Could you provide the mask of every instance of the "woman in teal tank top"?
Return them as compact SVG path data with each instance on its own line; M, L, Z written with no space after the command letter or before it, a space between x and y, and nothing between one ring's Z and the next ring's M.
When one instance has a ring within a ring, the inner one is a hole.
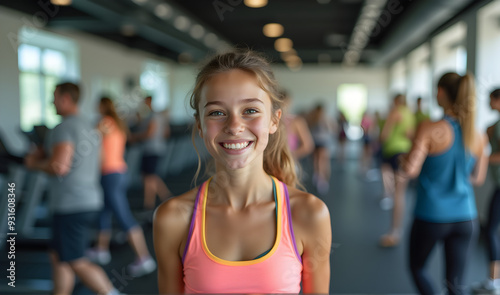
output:
M399 167L398 159L400 155L409 151L411 147L411 140L413 136L415 125L415 119L413 114L406 105L404 95L396 95L391 110L381 131L380 138L382 146L382 163L381 168L384 187L385 192L384 197L381 201L381 207L385 210L391 208L387 205L393 205L393 214L391 227L388 233L382 236L379 244L384 247L390 247L395 246L399 243L404 209L406 187L408 182L406 178L396 178Z
M421 294L436 294L438 289L445 286L450 294L465 294L464 273L467 259L478 234L477 213L472 185L479 185L484 182L487 168L487 158L483 151L487 141L486 136L475 131L474 127L475 109L475 90L473 77L469 75L461 76L455 73L447 73L438 81L437 102L444 110L445 115L442 120L435 122L425 121L419 126L410 152L401 159L402 172L400 176L418 177L417 197L410 239L409 260L411 273L415 284ZM425 269L428 256L439 242L444 244L446 276L443 286L435 287Z

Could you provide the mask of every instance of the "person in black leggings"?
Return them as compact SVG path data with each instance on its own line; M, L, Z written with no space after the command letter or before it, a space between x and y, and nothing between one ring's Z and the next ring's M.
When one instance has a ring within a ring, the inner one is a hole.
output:
M435 294L434 288L429 276L425 270L425 264L430 253L439 242L443 241L444 245L446 275L445 273L446 286L449 290L449 294L463 294L466 286L462 284L467 255L473 241L476 241L479 232L476 220L451 223L436 223L415 219L412 228L410 238L410 269L416 285L421 294Z
M487 132L492 150L492 154L489 158L489 168L496 187L490 201L489 212L485 230L487 242L490 265L489 274L489 278L473 288L477 292L485 292L500 291L500 238L498 234L498 228L500 224L500 120L488 128ZM490 107L494 110L500 111L500 88L491 92L490 97Z
M479 185L484 182L487 168L487 157L483 151L487 141L486 136L474 131L475 101L474 78L470 75L461 76L455 73L447 73L441 77L438 83L437 102L444 110L445 117L437 122L423 121L419 127L410 152L401 159L401 170L411 177L418 176L417 197L414 214L414 220L410 237L409 264L414 283L421 294L429 295L438 293L425 269L429 255L437 244L442 242L444 246L445 266L445 287L449 294L465 294L466 288L463 278L467 259L478 234L477 213L472 185Z

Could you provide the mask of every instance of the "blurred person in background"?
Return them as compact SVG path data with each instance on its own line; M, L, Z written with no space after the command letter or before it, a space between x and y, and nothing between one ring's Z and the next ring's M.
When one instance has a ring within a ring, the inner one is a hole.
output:
M400 240L402 228L404 208L405 208L405 196L408 180L403 177L397 177L397 173L399 168L399 156L406 153L410 150L415 129L415 122L414 115L406 105L405 96L398 94L394 98L392 107L388 115L380 134L380 139L382 146L382 164L381 168L385 194L381 202L381 207L387 210L391 208L393 209L392 223L389 232L381 237L380 241L380 245L384 247L392 247L398 245Z
M282 91L282 93L284 104L284 115L285 113L284 121L286 129L287 138L289 147L295 160L299 160L311 154L314 150L314 142L306 121L303 117L293 114L289 112L291 102L291 98L286 91Z
M165 200L171 196L171 192L161 178L157 174L157 165L161 155L165 152L165 144L164 140L167 126L164 121L164 117L159 113L153 111L152 106L152 97L149 96L144 99L147 113L140 123L139 131L130 135L130 142L134 143L137 142L142 142L142 150L141 171L143 176L144 192L144 209L149 210L154 209L156 201L157 194L161 201Z
M363 175L367 176L367 173L370 169L373 156L373 147L374 145L373 140L375 131L376 123L374 119L369 113L365 111L362 117L362 120L360 125L363 131L363 149L361 161L360 170Z
M308 121L310 130L315 146L313 154L314 162L314 167L313 182L317 190L321 194L326 194L329 190L329 184L331 172L331 163L330 150L333 144L333 130L332 123L328 118L325 112L322 104L318 104L310 113L308 116Z
M415 118L417 126L422 122L430 119L430 116L426 113L423 112L422 107L422 99L420 96L416 101L417 105L417 109L415 114Z
M156 268L156 263L149 253L141 226L136 221L132 215L126 194L127 188L127 166L124 159L125 148L128 131L127 127L117 114L112 100L107 97L100 98L99 111L102 117L98 125L98 129L102 135L102 143L101 184L104 194L104 208L100 214L99 228L100 230L96 247L87 251L87 256L93 261L103 264L107 264L111 259L109 248L112 224L112 216L114 215L123 231L127 234L128 240L134 251L136 258L134 262L128 266L127 270L129 274L135 277L141 276L153 272Z
M492 293L500 291L500 238L498 233L498 229L500 224L500 120L487 129L487 133L491 147L491 154L489 158L489 169L493 178L495 186L494 191L489 204L489 212L485 230L490 264L489 265L489 278L474 287L474 291L485 293ZM492 110L500 111L500 88L491 92L490 97L490 106Z
M437 101L444 111L444 118L436 122L423 121L419 127L409 153L401 157L401 176L418 177L417 195L409 248L409 265L414 282L421 294L438 294L440 289L434 286L425 268L429 256L436 245L443 243L445 262L445 284L449 294L467 294L464 279L466 263L471 254L471 250L478 236L477 212L473 185L481 185L486 177L488 157L484 152L487 142L486 136L476 131L474 126L475 118L475 102L476 98L474 80L471 75L460 76L456 73L447 73L440 78L437 84Z
M348 127L349 122L345 116L343 111L339 110L337 126L338 138L338 157L339 161L343 161L345 157L345 145L347 141L347 136L346 131Z
M89 245L88 229L93 226L102 207L103 203L99 181L99 172L101 145L101 139L97 130L86 120L80 115L78 104L80 93L79 87L72 83L63 83L56 86L54 93L54 103L57 114L63 117L63 121L52 130L46 143L45 152L39 150L28 155L25 160L26 168L44 171L52 177L49 187L49 193L55 205L52 228L52 239L50 247L50 259L52 267L53 285L53 294L72 294L75 282L75 274L86 287L98 294L118 294L103 269L88 260L85 256L85 250Z

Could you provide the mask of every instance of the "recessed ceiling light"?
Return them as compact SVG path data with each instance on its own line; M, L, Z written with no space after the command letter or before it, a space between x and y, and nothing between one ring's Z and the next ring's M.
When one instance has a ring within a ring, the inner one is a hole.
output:
M169 19L173 15L173 11L171 7L168 4L164 3L160 3L155 7L154 12L159 18L165 19Z
M200 25L198 24L195 25L194 24L190 30L190 34L193 38L198 39L202 38L205 32L204 28Z
M209 47L215 47L217 44L218 40L217 36L213 33L208 33L204 38L204 44Z
M293 48L293 43L291 39L287 38L280 38L276 40L274 44L276 50L280 52L284 52L288 51Z
M53 0L49 1L54 5L65 6L71 5L72 1L73 0Z
M267 0L244 0L244 4L249 7L254 8L260 8L266 6L268 2Z
M266 24L263 28L263 32L265 36L270 37L272 38L281 36L283 34L284 30L283 26L281 24L275 23L268 23L270 24Z
M190 23L189 19L186 17L181 15L181 16L176 17L174 21L174 25L178 30L182 31L186 31L189 29Z

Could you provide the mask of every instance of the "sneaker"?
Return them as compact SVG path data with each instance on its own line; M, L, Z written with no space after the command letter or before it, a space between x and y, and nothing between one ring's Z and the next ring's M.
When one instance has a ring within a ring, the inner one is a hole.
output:
M86 251L86 255L89 260L95 263L102 265L107 265L111 260L111 256L109 251L96 249L97 248L91 248Z
M486 280L472 287L472 290L474 294L500 294L500 279L493 280L489 279Z
M128 264L127 270L129 274L133 277L140 277L148 274L151 273L156 270L156 263L153 258L149 257L145 259L139 259L135 261L135 262L129 265Z

